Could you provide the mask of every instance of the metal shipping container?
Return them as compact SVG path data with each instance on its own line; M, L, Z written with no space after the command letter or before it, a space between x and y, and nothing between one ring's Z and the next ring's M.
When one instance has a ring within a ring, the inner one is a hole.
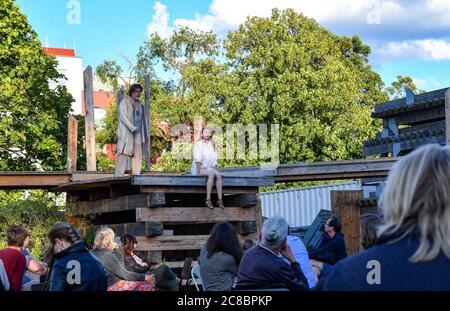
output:
M271 217L276 215L285 217L290 227L309 226L313 221L321 209L331 210L331 190L363 190L360 182L355 181L353 182L337 183L331 184L292 189L282 190L260 193L259 195L261 200L262 214L265 217Z

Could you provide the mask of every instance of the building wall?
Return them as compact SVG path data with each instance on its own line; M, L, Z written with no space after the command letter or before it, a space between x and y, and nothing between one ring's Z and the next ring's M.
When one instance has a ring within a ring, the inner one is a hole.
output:
M58 62L57 68L60 73L64 74L67 80L60 80L59 84L66 86L69 92L75 100L72 104L73 114L82 114L82 92L84 88L83 83L83 65L81 57L67 56L63 56L55 55Z
M331 190L362 190L363 188L359 182L348 182L344 183L339 183L301 188L291 189L260 193L262 212L263 217L283 216L291 227L308 226L312 223L321 209L331 210ZM364 189L366 193L369 189Z

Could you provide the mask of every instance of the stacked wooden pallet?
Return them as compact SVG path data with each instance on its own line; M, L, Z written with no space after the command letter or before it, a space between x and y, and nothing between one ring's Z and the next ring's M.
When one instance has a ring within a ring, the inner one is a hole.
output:
M82 232L94 231L103 226L107 226L114 230L117 237L126 233L136 236L138 241L137 249L146 252L154 265L165 262L173 268L181 268L186 257L197 257L202 246L206 241L212 228L217 222L228 221L234 226L241 240L249 238L256 240L258 231L261 227L261 212L259 199L257 195L259 186L273 185L273 178L224 177L224 197L225 209L215 208L209 209L204 206L206 178L180 175L153 174L119 178L113 178L73 182L59 187L58 191L65 190L68 194L68 212L73 222L79 225ZM217 197L213 191L213 203Z

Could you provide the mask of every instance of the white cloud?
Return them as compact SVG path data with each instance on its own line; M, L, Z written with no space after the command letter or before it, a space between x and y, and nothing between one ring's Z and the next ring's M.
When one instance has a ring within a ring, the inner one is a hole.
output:
M423 77L425 78L412 77L413 81L417 88L425 90L430 90L442 88L444 86L434 77Z
M169 36L176 27L187 26L204 31L214 30L219 36L224 37L228 31L236 29L250 16L270 17L272 8L286 9L291 8L313 18L335 33L350 35L357 34L361 36L364 42L371 42L373 51L372 61L387 60L419 59L424 60L450 60L450 43L443 38L450 33L450 0L424 0L420 1L398 0L255 0L212 0L207 13L203 14L196 13L194 19L176 19L171 26L169 22L169 14L165 5L160 2L155 2L152 20L147 29L149 34L155 31L164 37Z
M393 33L397 35L401 33L404 37L420 35L424 31L442 31L450 29L450 0L425 0L421 1L393 0L297 0L212 0L207 14L196 14L195 19L181 19L175 20L174 25L186 25L203 30L213 30L217 33L223 35L228 31L235 29L246 20L247 16L255 16L266 17L270 16L272 8L286 9L291 8L315 19L320 23L331 28L344 29L357 33L369 33L373 36L387 37L390 32L386 32L386 28L394 27L398 28Z
M416 40L397 42L391 42L384 46L376 50L376 53L384 59L389 60L405 60L409 59L432 60L450 60L450 42L443 40L427 39L425 40Z
M173 31L173 27L169 26L169 15L166 5L162 4L162 3L158 1L153 5L154 12L151 23L147 25L147 32L149 35L155 32L157 32L160 36L165 38L170 36Z

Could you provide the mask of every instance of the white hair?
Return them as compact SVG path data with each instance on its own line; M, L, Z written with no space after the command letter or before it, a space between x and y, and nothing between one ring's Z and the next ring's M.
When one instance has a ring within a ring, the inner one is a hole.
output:
M283 217L275 216L266 220L265 220L263 225L262 232L262 244L268 247L272 248L276 248L281 246L283 241L287 237L288 233L288 225L286 221Z
M114 231L110 228L108 227L104 227L97 230L94 241L94 247L97 248L104 248L113 250L117 247L117 243L114 241L115 235Z
M381 226L378 234L391 234L405 228L405 233L399 239L418 229L420 235L419 246L411 258L411 262L429 261L437 257L441 251L450 259L450 146L442 147L436 144L431 144L422 147L403 157L392 167L380 200L380 205L384 212L385 225Z

